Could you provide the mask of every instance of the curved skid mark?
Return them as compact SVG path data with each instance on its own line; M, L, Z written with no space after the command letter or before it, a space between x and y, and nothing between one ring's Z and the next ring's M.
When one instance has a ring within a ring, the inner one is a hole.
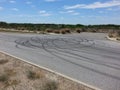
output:
M104 75L106 75L113 78L120 80L120 77L114 76L107 73L102 72L91 68L85 66L74 62L66 59L60 56L59 57L60 53L58 55L58 52L62 52L63 54L64 55L69 54L68 57L76 58L80 60L82 60L79 58L83 58L86 60L83 60L90 63L94 63L100 65L104 65L104 66L112 68L117 69L119 70L120 68L116 67L110 65L105 62L99 61L97 61L88 57L83 56L81 55L66 51L67 50L71 50L71 51L77 48L79 48L79 49L84 47L85 48L90 47L98 50L100 48L95 47L97 48L93 47L95 44L92 40L82 39L78 40L70 38L69 39L67 38L43 38L34 37L24 40L20 39L22 40L17 40L14 42L18 45L20 45L31 48L41 48L45 50L45 51L50 53L50 54L59 58L62 60L67 61L65 62L71 63L79 67L81 67L97 73ZM59 45L55 43L57 42L55 41L59 42ZM80 52L84 53L85 52L79 51ZM114 63L109 63L112 64ZM119 64L118 66L120 66Z

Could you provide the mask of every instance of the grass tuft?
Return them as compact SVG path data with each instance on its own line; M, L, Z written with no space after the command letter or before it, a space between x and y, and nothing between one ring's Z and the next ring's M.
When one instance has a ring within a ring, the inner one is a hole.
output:
M5 82L5 87L12 86L14 85L15 86L19 84L21 82L18 80L9 80Z
M0 82L7 82L9 80L9 76L4 74L3 74L1 75L0 76Z
M33 80L42 78L44 76L42 72L29 71L28 70L27 77L32 80Z
M4 64L8 62L9 61L5 59L1 59L3 60L0 60L0 64Z
M16 71L13 69L6 69L4 70L6 74L6 75L11 76L12 76L16 75Z
M57 83L53 81L50 81L46 83L43 89L44 90L57 90L58 88L58 83Z

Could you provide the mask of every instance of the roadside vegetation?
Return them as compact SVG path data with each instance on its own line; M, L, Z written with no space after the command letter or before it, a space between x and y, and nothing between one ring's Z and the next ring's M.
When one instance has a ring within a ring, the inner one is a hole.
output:
M110 32L109 30L108 36L111 38L117 38L115 39L120 41L120 31L118 30L111 30Z
M31 33L38 33L45 34L49 33L64 34L74 33L87 32L94 32L92 33L99 32L103 32L107 33L111 30L115 30L113 31L119 30L120 32L120 25L115 25L111 24L105 25L86 25L78 24L74 25L70 24L40 24L24 23L12 23L0 22L0 31L12 32L16 32Z
M109 35L108 33L109 37L120 37L120 31L115 31L113 31L115 30L109 31Z
M4 64L8 62L8 60L6 59L0 59L0 64Z
M0 62L0 90L95 90L91 88L83 85L81 84L68 79L56 74L46 70L32 65L15 58L12 57L2 53L0 53L0 59L1 57Z
M58 90L58 83L54 81L49 81L43 86L43 90Z
M27 70L27 75L28 79L35 80L35 79L39 79L44 77L44 75L42 71L41 72L39 71L35 71L29 70L28 72Z

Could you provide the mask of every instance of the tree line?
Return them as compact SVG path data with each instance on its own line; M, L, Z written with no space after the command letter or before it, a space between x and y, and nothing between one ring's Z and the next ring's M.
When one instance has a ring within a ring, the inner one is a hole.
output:
M108 24L106 25L102 24L104 25L86 25L78 24L74 25L70 24L39 24L25 23L14 23L0 22L0 28L12 29L21 30L37 31L54 30L58 30L65 29L74 30L72 31L77 30L85 31L98 32L105 32L109 30L120 30L120 25Z

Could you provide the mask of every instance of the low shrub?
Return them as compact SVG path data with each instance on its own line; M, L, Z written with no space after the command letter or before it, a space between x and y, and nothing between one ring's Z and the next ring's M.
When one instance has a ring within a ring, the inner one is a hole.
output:
M71 31L69 30L65 30L66 33L71 33Z
M61 34L66 34L65 30L63 30L62 29Z
M120 38L117 38L118 41L120 41Z
M76 30L77 33L81 33L81 30L77 29L79 30Z
M0 76L0 82L7 82L9 78L9 76L4 74L3 74L1 75Z
M4 64L8 62L9 61L5 59L1 59L3 60L0 60L0 64Z
M54 33L59 34L60 34L60 31L56 30L55 29Z
M32 71L28 71L27 76L29 79L33 80L41 78L44 76L43 72L38 72Z
M44 90L57 90L58 88L58 83L57 83L53 81L48 81L45 85L43 89Z
M52 33L54 31L52 30L46 30L47 33Z

